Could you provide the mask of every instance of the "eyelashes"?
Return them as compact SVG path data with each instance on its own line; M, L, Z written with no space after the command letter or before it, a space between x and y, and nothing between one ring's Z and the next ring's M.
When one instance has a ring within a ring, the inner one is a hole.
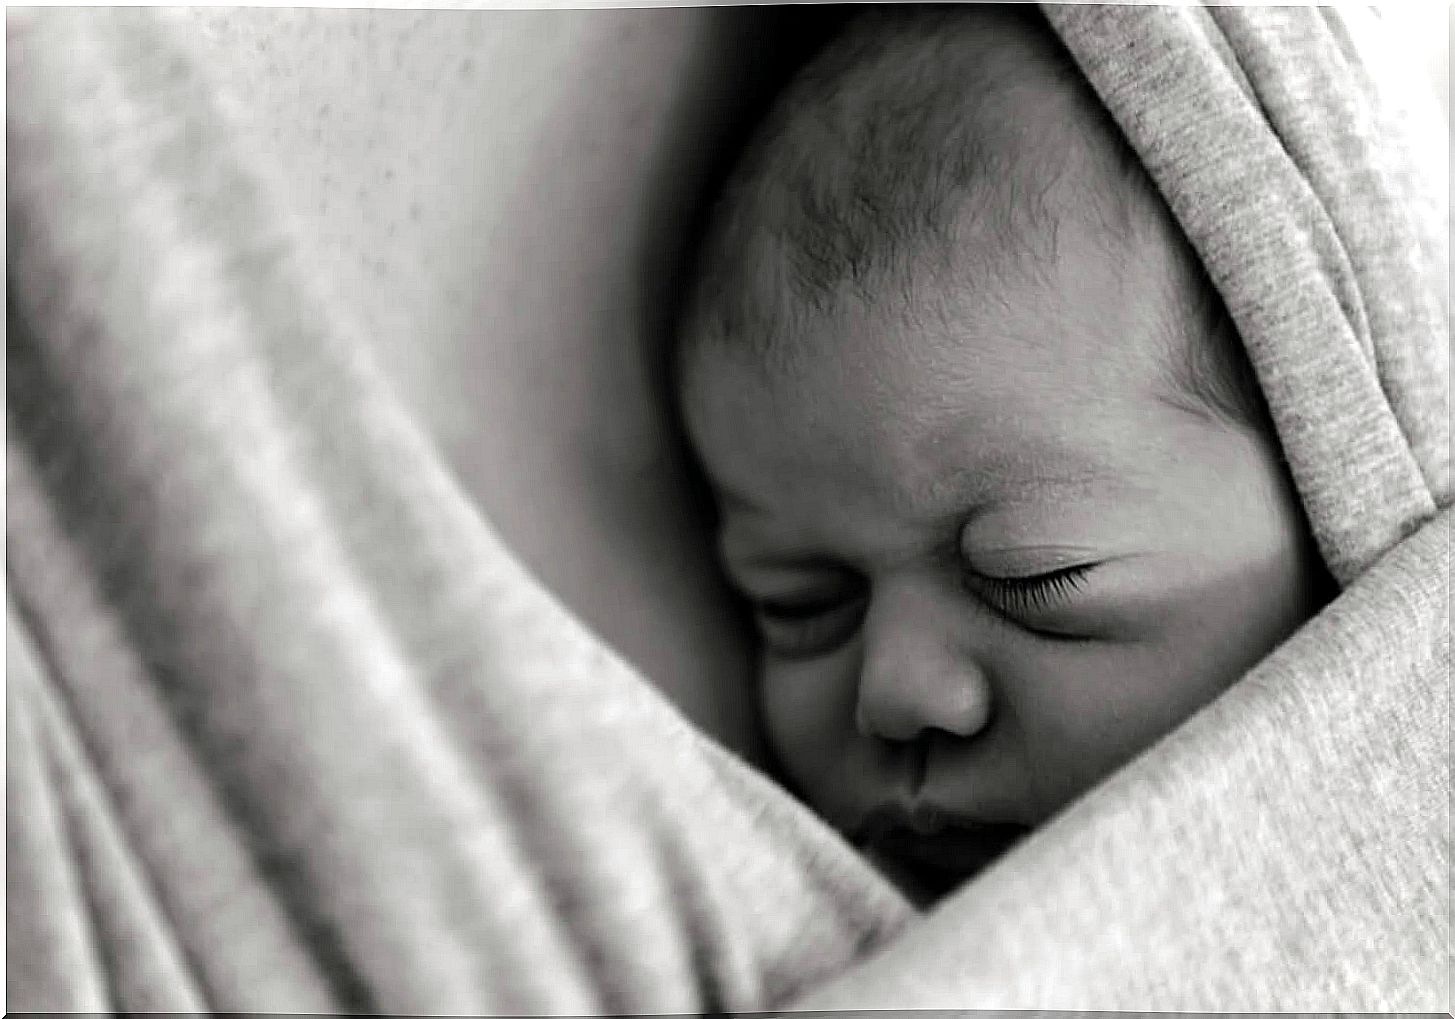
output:
M976 574L967 574L966 585L971 593L989 602L994 608L1008 615L1015 616L1040 612L1056 607L1068 600L1083 588L1087 575L1095 564L1081 564L1042 574L1022 577L993 577Z

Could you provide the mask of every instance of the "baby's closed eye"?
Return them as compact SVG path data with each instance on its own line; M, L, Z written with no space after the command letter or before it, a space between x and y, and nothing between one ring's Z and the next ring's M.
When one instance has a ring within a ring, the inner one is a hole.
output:
M997 576L984 574L969 570L964 571L962 582L967 591L1002 614L1035 630L1038 622L1043 622L1075 603L1078 595L1086 587L1088 575L1096 567L1097 563L1083 563L1037 574Z
M867 606L867 591L847 586L833 589L817 589L755 598L749 594L757 627L767 651L786 658L806 657L827 653L843 643L857 630Z

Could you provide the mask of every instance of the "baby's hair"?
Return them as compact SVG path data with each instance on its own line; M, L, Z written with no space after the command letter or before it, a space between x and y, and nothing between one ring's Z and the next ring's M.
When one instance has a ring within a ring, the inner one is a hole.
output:
M707 341L735 350L766 369L797 362L805 352L789 339L804 319L847 291L864 296L910 287L910 263L932 253L983 274L1039 272L1052 259L1061 216L1087 216L1109 244L1141 228L1148 202L1162 203L1142 165L1038 11L1028 5L888 6L857 17L785 90L730 177L699 248L680 326L677 371ZM1179 233L1191 285L1170 288L1184 315L1168 325L1169 381L1196 408L1251 427L1263 423L1263 400L1222 302ZM1026 62L1048 72L1054 89L1026 89ZM956 244L956 230L969 217L980 226L976 246ZM1067 182L1067 170L1084 169L1072 182L1073 208L1053 190ZM1017 92L1047 116L1024 116L1023 105L1006 101Z

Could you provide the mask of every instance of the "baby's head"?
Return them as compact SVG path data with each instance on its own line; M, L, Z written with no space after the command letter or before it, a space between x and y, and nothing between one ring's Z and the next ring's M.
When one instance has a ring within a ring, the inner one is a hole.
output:
M717 496L724 570L753 607L761 636L760 693L766 730L791 785L826 817L930 892L952 886L1213 698L1317 610L1326 582L1235 332L1156 191L1047 29L1029 11L967 7L879 12L858 23L791 86L732 179L703 248L678 347L678 383L687 428Z

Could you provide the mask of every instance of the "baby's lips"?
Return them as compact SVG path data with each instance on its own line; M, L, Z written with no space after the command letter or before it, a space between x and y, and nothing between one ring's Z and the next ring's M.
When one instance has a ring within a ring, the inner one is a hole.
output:
M943 826L943 813L937 809L926 804L917 804L912 808L896 801L879 805L869 811L850 834L850 841L862 848L872 848L894 833L911 831L921 835L932 834Z
M980 822L973 819L963 818L932 803L922 801L914 804L886 803L872 809L852 831L850 838L854 844L865 847L879 843L887 836L894 832L912 833L917 836L934 837L950 829L997 829L1010 826Z
M864 817L849 833L849 840L860 849L871 850L877 847L892 830L903 825L905 816L904 811L896 804L884 804L870 810Z
M945 813L933 805L926 803L918 803L908 814L908 827L918 835L935 835L942 831L948 823Z

